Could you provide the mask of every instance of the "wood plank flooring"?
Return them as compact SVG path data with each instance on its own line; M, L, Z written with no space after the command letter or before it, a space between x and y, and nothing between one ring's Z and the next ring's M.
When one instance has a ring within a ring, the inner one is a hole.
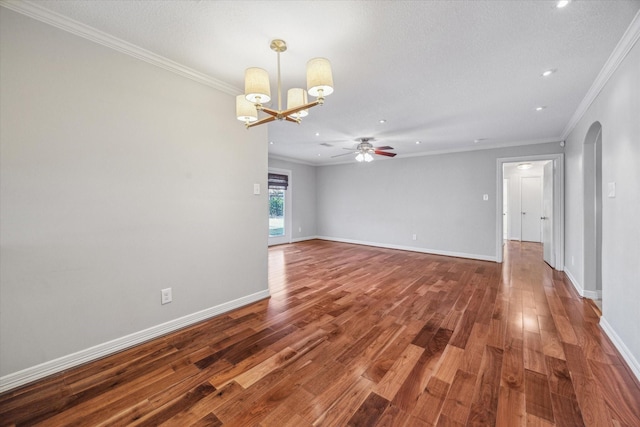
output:
M598 325L599 318L591 302L579 298L563 275L543 264L540 244L508 242L503 264L321 241L311 241L269 248L269 280L272 297L112 356L0 395L0 425L85 426L309 426L313 425L336 426L640 426L640 386Z

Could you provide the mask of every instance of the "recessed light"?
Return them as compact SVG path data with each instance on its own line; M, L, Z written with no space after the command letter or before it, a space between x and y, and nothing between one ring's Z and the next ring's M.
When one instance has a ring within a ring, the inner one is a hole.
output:
M319 136L320 134L321 133L317 132L316 131L315 136Z
M421 144L421 140L420 142L419 140L414 143L416 144Z
M542 74L543 77L547 77L554 73L557 70L553 69L549 69L549 70L544 71Z
M546 106L539 106L534 109L537 111L541 111L547 108Z
M521 170L525 170L530 169L534 166L530 163L522 163L517 166L517 169Z
M474 141L474 143L478 143L485 140L487 138L477 138L479 139L474 139L473 143Z
M318 153L317 156L320 157L321 155L322 154Z
M272 145L275 143L272 141L270 141L269 144Z
M559 0L556 5L557 8L563 8L567 6L571 1L572 0Z
M379 123L384 124L382 123L386 123L386 120L385 119L381 119L380 118Z

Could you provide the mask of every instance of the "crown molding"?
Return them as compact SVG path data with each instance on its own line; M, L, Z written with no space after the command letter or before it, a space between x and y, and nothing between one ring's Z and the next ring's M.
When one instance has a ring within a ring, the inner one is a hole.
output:
M640 11L638 11L627 29L611 54L595 80L563 131L561 139L566 140L568 136L572 131L602 90L628 54L640 37Z
M319 166L322 164L318 164L298 159L294 159L294 158L276 155L269 154L267 158L271 159L289 162L292 163L305 165L310 166Z
M531 140L524 140L511 142L507 142L483 145L477 144L473 146L464 147L453 149L434 150L408 154L399 154L393 158L395 159L410 158L441 155L461 153L473 151L479 151L501 149L505 149L513 147L557 143L561 144L563 140L557 137L552 137L550 138L546 138ZM353 158L342 161L332 161L315 164L314 166L332 166L353 163ZM386 159L375 159L377 160L388 161L392 159L388 158Z
M192 80L234 96L243 91L231 85L159 55L94 28L52 11L30 1L6 0L0 0L0 6L53 26L78 36L115 50Z

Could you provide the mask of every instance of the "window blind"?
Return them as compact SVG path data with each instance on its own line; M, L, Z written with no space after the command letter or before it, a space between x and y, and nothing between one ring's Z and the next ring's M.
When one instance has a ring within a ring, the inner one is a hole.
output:
M268 189L281 189L286 190L288 187L288 176L280 174L268 173Z

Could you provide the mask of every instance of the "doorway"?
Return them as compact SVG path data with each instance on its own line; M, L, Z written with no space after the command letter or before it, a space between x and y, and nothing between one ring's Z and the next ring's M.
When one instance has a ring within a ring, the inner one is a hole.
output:
M499 187L496 192L497 196L496 207L496 262L502 262L503 256L503 236L506 220L509 240L521 240L542 242L544 250L544 260L553 268L563 271L564 262L564 157L562 153L555 154L497 159L497 182ZM525 189L532 186L539 189L537 201L526 202L523 210L521 194L522 177L527 176L537 175L537 180L524 181ZM509 169L516 170L517 166L525 163L534 164L539 168L528 174L522 173L511 176ZM507 215L503 215L505 211L505 196L507 200ZM531 221L523 220L526 215L530 215ZM535 209L530 209L529 205L534 205ZM545 187L552 190L544 192ZM508 188L504 188L505 183Z
M291 205L291 171L282 169L269 168L268 183L269 206L268 210L269 220L268 237L269 235L268 245L291 243Z

